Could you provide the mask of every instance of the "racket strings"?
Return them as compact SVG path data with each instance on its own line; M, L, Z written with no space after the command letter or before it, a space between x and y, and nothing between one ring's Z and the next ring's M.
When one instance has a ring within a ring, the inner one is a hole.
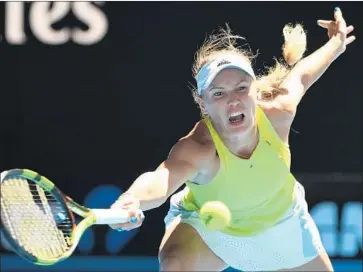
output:
M11 235L23 249L37 258L48 259L57 258L61 256L71 247L72 221L69 217L67 212L61 203L51 194L45 191L38 185L25 179L8 179L1 184L1 220Z

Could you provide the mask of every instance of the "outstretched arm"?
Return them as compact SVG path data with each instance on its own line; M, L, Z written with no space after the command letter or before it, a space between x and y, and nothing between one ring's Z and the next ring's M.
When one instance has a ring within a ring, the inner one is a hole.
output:
M313 53L301 60L291 71L282 84L282 88L287 89L289 94L283 98L286 105L290 105L290 107L296 108L309 87L315 83L333 62L336 59L346 50L346 46L353 42L356 38L354 36L346 37L354 30L353 26L347 27L341 11L339 8L335 8L334 15L335 20L331 21L323 20L318 20L318 25L328 30L329 41L324 45Z
M140 209L144 211L159 207L179 188L188 180L193 178L198 172L198 163L195 159L195 157L199 157L198 147L194 147L195 143L190 140L182 140L182 142L178 142L173 148L169 155L168 159L163 162L155 171L144 173L138 177L127 191L125 195L130 194L140 202ZM195 156L192 158L193 152Z
M199 171L200 165L200 161L204 158L206 153L200 144L189 138L184 138L177 143L170 152L168 157L155 171L144 173L136 179L127 191L125 195L130 194L139 201L141 210L149 210L160 206L179 188L188 180L193 179Z
M197 175L200 170L201 161L204 161L210 152L203 146L189 138L184 138L177 143L172 149L168 157L155 171L147 172L139 176L125 193L121 195L117 201L111 207L116 209L120 208L128 210L133 213L139 209L144 211L156 208L162 205L168 198L173 193L188 180L192 179ZM120 228L127 230L137 227L141 225L140 217L138 221L139 222L114 225L110 226L115 229Z

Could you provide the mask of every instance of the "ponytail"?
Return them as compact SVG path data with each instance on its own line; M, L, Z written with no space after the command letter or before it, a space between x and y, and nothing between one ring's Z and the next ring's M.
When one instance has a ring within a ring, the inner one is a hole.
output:
M257 82L257 86L259 90L258 96L260 100L269 101L273 100L279 95L285 92L279 87L283 81L289 73L295 64L301 60L306 50L307 39L306 34L301 23L294 26L288 23L283 29L284 43L282 47L282 52L283 60L281 61L276 60L276 65L268 69L267 75L260 77Z

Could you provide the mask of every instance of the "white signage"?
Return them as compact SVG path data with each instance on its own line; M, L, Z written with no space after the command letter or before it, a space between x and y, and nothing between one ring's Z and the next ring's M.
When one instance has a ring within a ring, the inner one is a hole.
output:
M29 28L36 39L42 43L49 45L61 45L70 42L81 45L86 46L95 44L101 41L107 33L109 24L107 17L100 7L105 3L101 2L52 2L47 1L43 2L34 2L30 3L20 2L5 2L5 29L4 38L7 43L15 45L24 45L27 41L27 34L25 30ZM70 13L74 14L75 18L87 26L87 29L82 29L78 27L65 27L58 29L53 28L52 25L59 22ZM30 4L28 16L25 16L25 6ZM26 17L29 20L25 21Z

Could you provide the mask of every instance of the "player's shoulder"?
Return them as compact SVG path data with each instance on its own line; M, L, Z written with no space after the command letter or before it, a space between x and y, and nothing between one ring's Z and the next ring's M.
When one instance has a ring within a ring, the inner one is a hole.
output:
M289 105L284 99L284 95L282 95L275 99L276 100L268 101L258 100L257 104L262 110L266 116L270 121L270 122L274 122L276 120L280 120L278 121L284 120L288 123L293 121L294 117L294 112Z
M214 148L214 146L212 138L209 130L203 118L202 120L198 121L187 135L180 139L185 140L193 143L196 145L200 146L200 148L207 149Z
M281 139L283 141L288 144L289 134L293 120L294 120L294 115L291 111L285 110L284 109L279 102L271 101L273 102L264 103L260 103L259 105L265 116Z
M194 126L188 134L180 138L174 146L172 152L185 156L192 157L200 159L208 157L215 154L215 148L211 136L207 127L204 120L199 120Z

